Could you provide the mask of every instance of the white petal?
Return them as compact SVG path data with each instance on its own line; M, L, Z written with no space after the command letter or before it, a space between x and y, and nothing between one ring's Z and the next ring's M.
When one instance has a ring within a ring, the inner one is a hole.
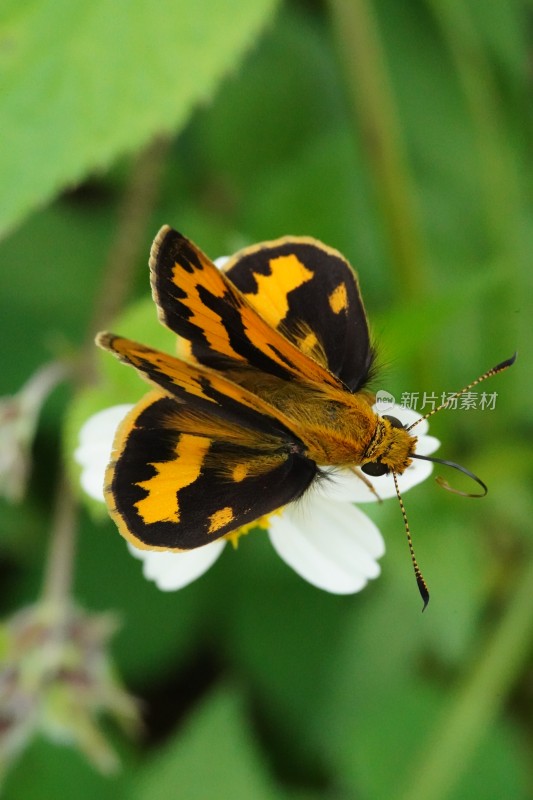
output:
M427 479L431 474L433 470L433 463L418 460L413 462L405 471L402 475L397 475L400 492L403 494L411 488ZM388 479L394 488L394 486L392 475L382 476Z
M413 435L421 436L427 433L429 426L428 420L423 420L421 415L409 408L396 404L389 409L387 409L387 415L396 417L404 426L408 427L419 420L422 420L416 427L416 431ZM374 405L373 409L376 413L380 413L376 405Z
M359 476L355 473L347 469L336 469L332 468L326 471L326 476L313 487L313 491L322 496L328 501L347 502L351 503L366 502L377 499ZM376 479L365 476L369 480L373 481Z
M81 428L79 434L79 445L74 454L74 458L82 468L80 480L83 489L88 495L97 500L104 501L103 489L106 469L110 460L114 436L119 425L133 406L129 404L124 404L108 408L90 417Z
M440 446L441 442L436 438L429 435L419 436L417 444L416 453L423 455L429 455L436 451Z
M97 501L104 502L104 491L105 467L102 469L83 469L80 476L80 484L84 492L90 497Z
M80 445L91 444L96 440L99 441L112 439L119 424L130 410L133 406L130 404L122 404L107 408L91 416L83 425L80 430L79 435Z
M279 515L272 517L269 523L269 533L272 544L281 558L309 583L334 594L350 594L361 590L370 579L379 576L380 568L375 560L384 554L384 543L379 531L372 521L358 509L346 503L326 502L323 497L315 496L307 502L290 506Z
M174 591L184 587L198 578L208 570L217 559L225 546L225 539L219 539L201 547L190 551L178 553L166 551L141 550L128 543L128 548L131 554L143 561L143 574L146 579L154 581L157 587L163 591Z
M218 270L223 270L226 264L230 259L230 257L228 256L221 256L217 258L212 262L217 266Z

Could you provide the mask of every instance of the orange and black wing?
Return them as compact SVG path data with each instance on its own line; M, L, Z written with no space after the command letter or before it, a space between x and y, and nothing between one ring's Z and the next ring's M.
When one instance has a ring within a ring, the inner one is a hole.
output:
M324 386L340 388L339 381L326 365L289 339L258 312L246 297L227 276L214 265L193 243L166 225L160 231L153 244L150 261L152 288L160 319L170 329L191 342L193 354L202 364L218 369L254 369L287 380L298 379Z
M134 367L150 383L158 387L181 403L190 403L193 397L197 409L213 412L213 406L217 407L217 419L225 418L232 423L251 426L255 430L264 430L270 432L275 429L283 435L298 437L302 434L297 420L288 418L278 409L274 409L269 403L253 393L227 379L224 374L198 364L192 364L127 338L109 333L100 333L96 338L97 344L102 348L111 352L124 363Z
M371 344L366 316L356 276L346 259L337 251L310 237L285 237L278 240L252 246L236 254L225 267L227 276L265 320L308 355L321 363L351 391L355 392L364 386L371 373L375 354ZM201 346L193 346L193 352L196 358L204 363L212 363Z
M143 372L151 381L165 387L172 395L156 390L144 397L133 409L120 426L115 439L112 459L106 474L106 501L122 535L139 548L169 550L188 550L204 545L269 513L300 497L317 475L318 467L306 455L302 442L276 418L255 407L246 392L215 373L185 363L121 338L105 334L99 337L99 344Z

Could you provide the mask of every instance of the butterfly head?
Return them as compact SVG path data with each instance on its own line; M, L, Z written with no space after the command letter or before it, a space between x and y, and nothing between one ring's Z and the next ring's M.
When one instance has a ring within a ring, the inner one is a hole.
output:
M461 472L478 483L482 491L476 494L464 492L453 488L443 479L439 477L436 480L443 488L466 497L483 497L487 492L487 488L483 481L468 469L451 461L416 453L416 437L411 434L411 430L424 420L447 407L454 398L458 398L466 392L488 378L510 367L516 359L516 352L511 358L507 359L486 372L431 411L407 427L394 417L386 415L378 419L378 424L374 438L368 450L368 460L361 465L361 470L368 475L376 477L391 473L403 517L407 539L418 587L424 603L423 611L429 601L429 592L415 557L407 516L400 492L397 476L405 471L413 459L423 460L451 467Z
M385 415L378 418L378 423L376 435L369 451L370 459L361 466L361 470L368 475L375 477L395 472L401 475L411 463L412 459L415 455L415 451L417 440L416 436L412 436L404 425L395 416Z

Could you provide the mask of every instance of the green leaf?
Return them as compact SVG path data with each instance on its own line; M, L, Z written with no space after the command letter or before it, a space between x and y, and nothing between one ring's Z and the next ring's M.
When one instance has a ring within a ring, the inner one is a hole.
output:
M127 797L131 800L150 800L161 797L182 797L188 800L204 800L208 798L231 798L235 800L266 800L283 797L278 787L273 786L254 742L254 736L243 708L242 700L235 690L226 688L211 696L190 722L180 736L174 738L141 769L132 778L132 785Z
M391 584L382 584L384 590L365 619L353 613L352 625L346 627L344 652L339 651L331 676L331 704L326 717L331 720L325 745L327 755L342 783L358 797L410 797L409 792L403 793L412 778L425 768L423 756L428 741L446 709L456 701L455 684L431 647L426 647L428 619L436 633L442 626L440 619L433 620L431 603L426 613L414 616L409 604ZM525 751L521 751L510 727L500 719L488 727L455 791L445 796L458 800L471 797L496 798L502 796L525 798L526 764ZM456 617L456 607L449 607L449 616ZM450 765L450 784L454 783L453 765ZM506 780L510 782L508 790L503 789Z
M62 797L66 786L76 787L76 800L91 800L97 796L100 800L111 800L118 796L119 787L122 783L124 775L120 774L112 777L100 775L75 748L62 746L46 740L41 737L36 737L8 774L2 794L3 800L41 800L45 797Z
M147 0L119 0L71 3L66 0L39 0L30 4L8 3L0 17L1 57L0 122L3 138L0 160L0 232L14 225L31 209L47 201L55 192L92 171L108 166L119 154L133 151L158 133L175 131L186 122L195 105L210 98L227 72L235 68L273 13L277 0L221 0L215 4L207 0L191 3L184 0L163 0L155 4Z
M224 582L219 591L225 602L217 604L223 611L215 622L215 630L223 630L224 660L245 674L253 692L256 711L268 741L272 760L282 774L290 774L306 785L320 785L327 773L327 766L323 757L323 720L320 716L322 698L329 695L329 677L332 664L336 664L336 657L343 630L343 621L350 605L364 606L365 598L359 596L349 599L320 591L300 578L275 553L267 536L258 530L243 539L236 551L227 553L223 560L225 571L220 570L217 574ZM232 585L231 600L227 597L227 585ZM226 622L231 613L231 623ZM320 728L320 735L313 735Z

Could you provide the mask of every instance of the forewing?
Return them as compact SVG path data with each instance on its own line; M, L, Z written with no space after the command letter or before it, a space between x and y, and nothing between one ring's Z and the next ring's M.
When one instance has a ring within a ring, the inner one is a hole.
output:
M219 369L233 365L245 365L286 380L297 378L318 384L339 387L339 382L323 363L305 354L297 343L288 339L259 314L233 283L190 241L166 225L160 231L153 244L150 259L152 290L161 321L174 332L190 341L194 355L205 365Z
M111 513L124 537L139 548L184 551L204 545L300 497L316 475L316 464L298 453L295 443L289 444L274 431L269 434L240 427L218 417L219 406L213 404L211 410L197 409L197 396L191 395L187 403L179 403L172 397L154 391L140 401L121 424L115 440L113 458L106 475L106 497Z
M193 403L198 411L202 410L233 423L267 433L274 431L288 441L295 435L300 433L297 421L288 419L280 410L274 408L267 402L251 392L227 379L223 374L197 364L189 363L129 339L109 333L99 333L96 340L99 346L111 352L121 360L137 369L143 377L173 396L182 403Z
M374 358L366 316L356 276L346 259L337 251L312 238L304 237L286 237L244 249L230 260L225 269L227 276L266 321L308 355L321 363L354 393L367 382ZM193 347L193 353L200 360L204 359L201 347Z

